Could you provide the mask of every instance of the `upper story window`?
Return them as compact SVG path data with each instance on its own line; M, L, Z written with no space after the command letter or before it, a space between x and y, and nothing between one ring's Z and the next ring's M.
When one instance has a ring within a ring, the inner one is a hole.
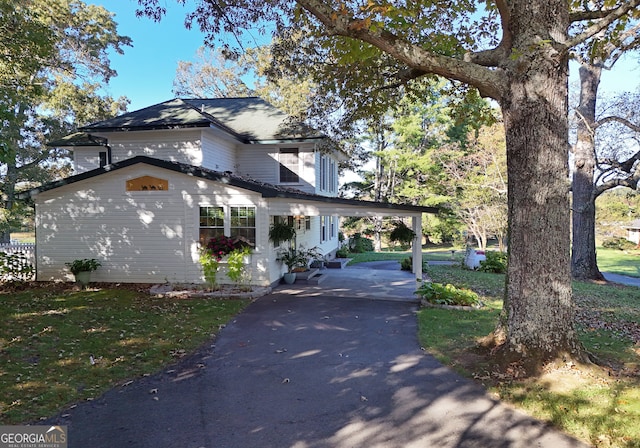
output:
M328 192L337 192L337 166L336 161L332 158L326 155L322 155L320 158L320 190Z
M168 190L168 180L157 178L150 176L143 176L138 178L132 179L126 181L126 191L164 191Z
M280 183L299 183L299 153L298 148L287 148L285 149L281 149L279 155L279 171Z

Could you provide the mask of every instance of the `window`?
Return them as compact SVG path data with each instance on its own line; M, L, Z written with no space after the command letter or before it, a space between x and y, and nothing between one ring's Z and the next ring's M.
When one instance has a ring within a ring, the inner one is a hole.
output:
M325 156L321 156L320 162L320 189L324 191L324 190L328 189L326 187L326 179L327 175L326 163L327 161Z
M299 183L299 154L297 148L290 148L288 149L281 149L279 156L280 170L279 174L281 183Z
M107 152L103 151L102 151L100 152L99 153L99 167L103 167L107 165Z
M200 226L199 241L201 245L205 245L211 238L221 235L227 235L231 237L243 237L253 244L255 244L256 234L256 208L252 206L234 206L230 207L216 206L202 206L200 209Z
M337 218L335 216L331 216L330 219L330 238L332 239L336 237L336 222Z
M337 190L336 177L336 164L334 160L330 158L329 169L329 178L328 187L329 191L334 192Z
M324 242L328 240L328 232L327 234L328 226L328 216L321 216L320 219L321 223L320 230L320 236L321 242Z
M200 228L199 241L201 245L206 245L211 238L224 234L224 211L223 207L200 207Z
M320 156L320 162L319 185L321 191L335 192L337 190L336 179L336 164L335 160L328 156Z
M230 207L230 213L231 217L230 222L230 236L235 237L239 236L247 239L253 244L255 244L256 236L256 225L255 221L256 212L256 208L251 206L242 206L240 207Z

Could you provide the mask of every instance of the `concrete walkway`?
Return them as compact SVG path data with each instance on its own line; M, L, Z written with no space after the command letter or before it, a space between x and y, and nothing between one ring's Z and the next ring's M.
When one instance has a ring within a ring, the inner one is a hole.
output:
M417 339L416 305L409 299L401 300L400 290L412 290L415 279L408 282L400 276L383 276L396 286L382 286L382 274L354 268L336 276L330 293L322 294L313 287L293 293L283 289L255 301L201 351L160 373L114 389L90 402L84 402L45 423L69 425L69 447L238 448L289 448L502 447L586 447L577 441L489 397L482 388L456 374L420 349ZM372 297L383 299L383 289L391 294L391 300L371 300L366 297L368 288L358 289L373 282Z
M629 286L633 286L640 287L640 278L633 277L616 274L604 272L602 273L606 280L610 282L617 283Z
M414 293L419 285L412 272L400 270L399 261L390 261L362 263L340 269L322 269L322 273L326 275L326 279L320 285L309 285L298 281L292 285L280 285L276 288L275 292L302 297L347 297L369 299L378 299L418 303L419 301Z

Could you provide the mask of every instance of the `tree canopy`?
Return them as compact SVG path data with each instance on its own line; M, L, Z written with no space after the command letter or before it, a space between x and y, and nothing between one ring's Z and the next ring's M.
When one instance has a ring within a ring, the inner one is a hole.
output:
M86 4L78 0L27 0L19 2L0 0L0 52L3 56L0 63L0 186L3 197L0 221L0 233L3 239L8 239L10 229L16 219L14 196L16 185L21 182L40 183L68 173L70 168L63 158L64 152L56 148L48 148L45 143L66 134L82 124L115 115L126 107L128 100L121 98L117 100L101 94L101 87L116 73L110 66L109 51L123 52L123 47L130 45L130 38L118 34L112 14L102 7Z

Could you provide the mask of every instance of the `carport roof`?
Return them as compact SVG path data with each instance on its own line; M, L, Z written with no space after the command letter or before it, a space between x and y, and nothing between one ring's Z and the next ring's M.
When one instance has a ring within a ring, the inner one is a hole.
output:
M319 203L332 204L343 206L373 209L382 213L391 214L395 212L412 213L438 213L438 208L411 205L387 203L323 196L304 192L300 190L278 186L239 176L229 172L221 172L178 162L174 162L143 156L137 156L131 158L59 180L51 182L36 188L18 194L18 198L23 199L34 196L41 192L52 190L63 186L86 180L137 164L145 164L192 176L223 183L232 186L259 193L264 198L274 198L289 199Z

